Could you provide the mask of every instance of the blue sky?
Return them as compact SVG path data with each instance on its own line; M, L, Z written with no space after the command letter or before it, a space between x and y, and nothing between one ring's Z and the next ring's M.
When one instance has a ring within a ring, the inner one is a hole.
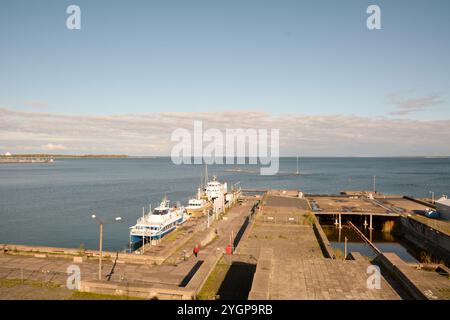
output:
M437 92L448 101L450 84L450 1L349 1L229 1L23 1L2 1L0 15L1 58L0 65L1 105L16 109L27 108L26 101L41 101L47 104L46 111L68 114L113 114L170 111L258 110L272 113L331 114L354 114L368 116L386 116L393 107L385 95L405 91L414 96L422 96ZM82 12L82 30L70 31L65 27L66 9L69 4L78 4ZM366 28L366 7L372 3L380 5L382 16L382 30L370 31ZM447 102L429 110L408 116L435 119L450 116Z
M11 112L43 113L78 116L90 116L181 112L259 111L272 115L355 116L367 119L392 119L436 121L450 119L450 1L443 0L393 1L371 0L312 1L286 0L226 0L80 1L43 1L3 0L0 5L0 107ZM371 31L366 28L367 8L370 3L381 7L382 30ZM66 25L66 9L71 3L81 6L81 30L67 30Z

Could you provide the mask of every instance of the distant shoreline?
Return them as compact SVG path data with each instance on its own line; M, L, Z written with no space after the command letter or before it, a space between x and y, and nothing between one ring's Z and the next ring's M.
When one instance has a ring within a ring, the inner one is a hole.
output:
M110 158L113 159L118 158L141 159L160 159L171 158L171 155L157 156L143 156L121 155L120 154L114 155L103 154L95 155L91 154L81 155L48 154L16 154L8 155L0 154L0 160L9 159L29 158L62 159L68 159L91 158L106 159ZM409 159L413 158L432 159L449 159L450 155L445 155L441 156L303 156L298 159L319 159L317 158L326 159ZM297 156L279 156L280 159L295 159ZM249 156L244 158L248 160Z
M56 158L60 159L67 158L127 158L130 156L126 155L72 155L50 154L14 154L12 155L0 155L0 159L7 159L28 158L52 158L56 159Z

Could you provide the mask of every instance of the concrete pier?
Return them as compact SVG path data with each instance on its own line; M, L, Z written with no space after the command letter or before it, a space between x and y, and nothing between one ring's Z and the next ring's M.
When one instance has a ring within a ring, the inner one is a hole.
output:
M81 273L80 291L101 294L135 297L149 299L194 299L219 260L230 242L230 234L232 243L241 236L239 232L250 214L251 210L257 199L253 197L248 201L229 209L222 220L214 221L208 230L200 229L194 231L192 235L186 238L180 232L180 241L168 238L164 238L158 246L148 246L144 255L138 254L103 252L104 259L102 274L103 281L98 281L98 251L72 249L8 245L1 245L2 250L0 256L0 279L17 282L19 287L12 289L0 288L0 296L7 295L13 297L20 294L20 278L29 281L42 281L64 291L64 298L70 295L70 290L64 289L69 275L67 268L72 265L79 266ZM202 244L197 259L191 253L195 244ZM60 296L55 297L48 293L47 298L54 299ZM180 256L183 251L189 252L185 257Z
M414 213L418 207L426 208L425 204L398 197L388 197L377 194L374 199L368 199L357 194L333 196L308 195L300 199L298 190L269 190L262 196L249 196L226 212L222 219L212 221L208 229L202 219L193 220L155 245L146 244L145 254L105 252L101 281L97 280L99 252L92 250L87 250L11 245L0 245L0 280L15 284L11 287L0 287L0 297L17 298L26 293L27 297L38 298L41 293L45 298L64 299L72 297L72 291L65 288L69 274L67 268L72 265L79 266L81 273L80 292L150 299L197 299L206 287L220 289L221 293L213 292L212 298L219 297L223 299L237 297L262 300L279 299L312 299L355 300L376 299L387 300L410 299L450 299L450 282L447 267L443 264L437 266L435 271L422 271L422 264L410 265L391 253L383 252L373 245L377 257L371 261L357 252L349 252L345 257L334 251L319 222L322 217L336 220L340 234L350 218L366 216L369 229L379 228L381 219L396 219L407 231L406 240L415 241L435 250L436 255L446 258L450 247L446 223L431 221ZM373 265L381 267L380 288L371 288L368 283ZM30 283L37 282L46 284L46 290L34 290ZM200 252L197 258L192 255L192 248L200 243ZM232 245L233 254L225 254L225 247ZM373 240L362 235L369 244Z
M367 288L367 268L370 264L367 259L351 260L341 260L326 258L323 253L313 228L314 220L310 215L308 203L305 199L295 199L269 192L264 207L255 220L250 233L247 238L242 240L238 248L238 254L250 254L259 257L251 291L248 297L254 299L302 299L397 299L401 298L383 277L380 290L372 290ZM286 215L298 217L300 222L296 224L289 224L280 222L285 220L281 218ZM277 224L267 223L264 216L277 216Z

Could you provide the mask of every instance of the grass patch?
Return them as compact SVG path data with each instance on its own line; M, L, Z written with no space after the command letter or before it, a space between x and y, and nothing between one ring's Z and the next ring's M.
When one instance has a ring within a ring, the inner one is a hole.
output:
M85 292L75 291L68 300L145 300L145 299L137 297L133 297L125 296L103 294L91 293Z
M177 229L174 231L170 233L163 238L164 239L167 241L175 241L177 237L180 233L181 229L182 231L182 226L181 228Z
M58 288L61 286L59 285L51 282L47 282L36 280L31 280L11 279L0 279L0 287L6 288L10 288L23 285L28 285L37 288Z
M304 226L305 225L310 225L311 227L314 223L315 219L314 220L314 216L310 211L303 221Z
M443 294L445 299L450 299L450 289L446 288L442 288L438 289L439 292Z
M225 263L224 259L221 259L212 272L206 281L204 285L197 296L197 300L215 300L216 296L225 277L230 267L229 265Z

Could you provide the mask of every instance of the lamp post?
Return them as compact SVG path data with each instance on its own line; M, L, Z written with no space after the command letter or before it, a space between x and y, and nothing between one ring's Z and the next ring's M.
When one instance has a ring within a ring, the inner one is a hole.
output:
M105 223L104 221L100 219L94 214L93 213L91 217L99 223L100 230L99 243L99 263L98 276L98 280L102 280L102 256L103 236L103 226ZM117 217L116 216L115 221L121 221L122 219L121 217Z
M433 191L429 191L429 192L432 196L432 204L436 203L435 202L434 193Z

